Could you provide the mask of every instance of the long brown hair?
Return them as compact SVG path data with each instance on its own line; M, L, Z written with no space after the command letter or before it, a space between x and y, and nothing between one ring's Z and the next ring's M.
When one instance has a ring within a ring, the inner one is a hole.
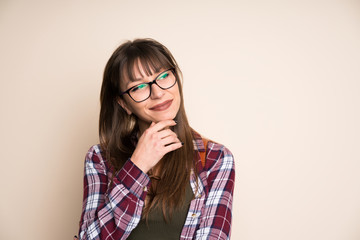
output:
M194 155L193 134L188 122L185 111L182 90L182 74L174 58L168 49L158 42L152 39L137 39L133 41L128 41L120 45L114 52L108 61L105 68L100 97L101 106L99 124L99 135L101 148L105 157L108 161L114 172L118 171L132 154L136 146L136 137L139 130L136 115L128 115L118 102L120 90L120 82L126 79L134 80L133 72L135 67L139 67L140 63L146 75L151 75L161 69L174 68L181 97L181 102L180 107L175 119L177 123L173 130L184 144L181 148L166 154L158 164L160 175L158 180L153 180L148 195L150 200L146 205L143 213L143 217L147 218L150 210L158 206L162 206L164 216L165 220L172 216L173 210L180 206L184 199L186 187L189 182L191 169L195 169L194 160Z

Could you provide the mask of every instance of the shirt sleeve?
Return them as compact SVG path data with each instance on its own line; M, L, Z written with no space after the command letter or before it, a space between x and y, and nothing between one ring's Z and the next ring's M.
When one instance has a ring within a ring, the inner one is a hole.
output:
M199 229L196 232L195 239L230 239L232 214L232 206L235 176L235 167L233 155L231 153L227 148L223 147L217 152L217 144L213 144L207 155L205 169L207 172L207 187L206 185L207 196L205 201L205 205L202 210Z
M106 168L98 147L92 147L87 154L85 159L84 182L84 187L83 208L80 221L79 238L83 240L116 239L126 239L131 232L137 225L140 220L146 194L146 189L149 187L150 181L149 177L144 173L129 159L125 163L118 173L114 174L113 183L109 184L111 179L108 175Z

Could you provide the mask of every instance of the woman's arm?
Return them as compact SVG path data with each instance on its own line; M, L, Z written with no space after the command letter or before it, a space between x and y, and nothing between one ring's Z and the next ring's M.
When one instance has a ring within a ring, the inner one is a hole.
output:
M125 239L137 225L140 220L146 194L150 184L150 179L145 173L150 169L157 164L166 153L171 152L183 146L175 133L168 128L176 124L175 120L165 120L157 123L153 123L144 132L140 137L134 152L131 158L133 161L129 159L114 177L113 184L107 184L111 180L107 173L105 164L98 147L94 146L87 154L85 163L84 194L83 210L80 224L79 239Z
M100 150L96 145L89 150L85 160L84 187L84 194L83 209L80 223L79 238L84 240L103 239L125 239L136 226L140 219L146 193L146 189L149 187L150 181L147 175L140 170L136 165L129 160L125 163L121 170L114 176L112 187L110 189L108 186L109 181L111 180L107 173L103 158L100 153Z
M207 197L205 201L205 205L202 210L199 229L196 232L195 239L230 239L231 224L232 216L232 205L235 177L235 168L233 156L229 150L221 145L217 144L209 144L208 147L209 147L206 159L205 169L207 172Z

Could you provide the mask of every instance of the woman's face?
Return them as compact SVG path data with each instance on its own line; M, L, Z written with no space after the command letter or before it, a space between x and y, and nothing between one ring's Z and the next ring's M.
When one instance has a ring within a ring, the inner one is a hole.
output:
M177 82L175 85L168 89L162 90L158 85L154 84L151 85L151 94L149 98L142 102L136 102L127 94L123 94L124 99L119 99L119 104L126 110L128 114L134 114L138 117L140 126L149 124L152 122L158 122L164 120L174 119L178 113L181 101L179 89ZM135 67L134 70L134 74L136 81L130 81L129 79L125 79L121 84L121 90L125 91L130 88L141 83L147 83L153 81L159 74L168 69L162 69L158 72L156 72L152 75L148 76L144 73L142 66L140 64L139 68Z

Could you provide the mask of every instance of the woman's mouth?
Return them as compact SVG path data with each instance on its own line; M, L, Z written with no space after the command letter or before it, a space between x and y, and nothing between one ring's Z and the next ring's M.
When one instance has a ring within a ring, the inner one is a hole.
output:
M152 107L151 109L150 107L150 110L155 111L163 111L167 109L171 106L173 100L171 99L172 100L168 100L161 103Z

